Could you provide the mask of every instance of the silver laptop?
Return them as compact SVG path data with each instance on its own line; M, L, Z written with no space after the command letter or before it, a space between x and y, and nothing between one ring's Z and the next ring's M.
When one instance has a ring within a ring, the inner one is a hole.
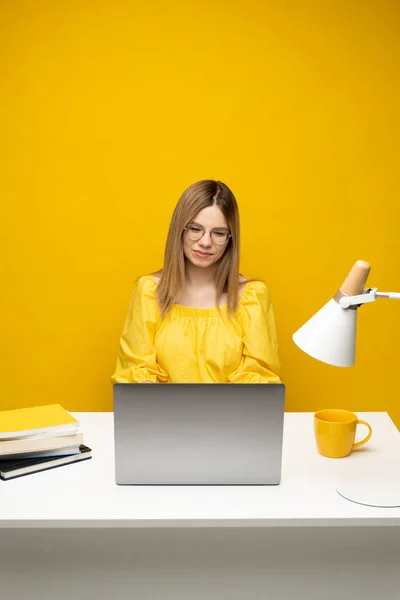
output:
M284 384L191 384L187 383L145 384L118 383L114 385L115 476L117 484L134 485L268 485L280 483L281 471L285 390Z

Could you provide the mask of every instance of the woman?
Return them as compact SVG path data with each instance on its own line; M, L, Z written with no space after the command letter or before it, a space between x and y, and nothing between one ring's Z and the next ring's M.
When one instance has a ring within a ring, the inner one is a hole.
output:
M136 281L121 338L119 354L113 382L155 383L160 382L280 383L278 348L273 309L266 285L260 281L248 281L239 274L239 213L235 197L229 188L221 181L203 180L192 184L182 195L173 213L166 245L163 269L155 274L142 276Z

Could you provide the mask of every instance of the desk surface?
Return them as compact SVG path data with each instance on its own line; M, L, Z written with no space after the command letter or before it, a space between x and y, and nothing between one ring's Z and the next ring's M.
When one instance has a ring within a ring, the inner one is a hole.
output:
M81 423L85 443L93 449L93 456L91 460L0 483L0 528L24 528L95 527L99 528L160 527L287 527L310 526L400 526L400 509L371 508L347 501L336 492L335 482L345 469L361 470L372 467L400 476L400 434L386 412L358 413L359 418L369 421L373 429L373 436L367 445L346 459L334 460L321 457L316 451L313 433L313 413L285 413L282 477L280 486L243 487L239 486L187 486L138 487L132 486L116 486L114 477L113 413L74 413ZM360 439L364 433L363 429L359 433Z

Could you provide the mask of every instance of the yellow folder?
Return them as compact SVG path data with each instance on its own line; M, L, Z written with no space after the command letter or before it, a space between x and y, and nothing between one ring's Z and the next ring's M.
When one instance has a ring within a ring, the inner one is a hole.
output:
M0 411L0 440L15 437L19 437L39 434L44 432L49 433L60 432L66 430L76 429L79 423L74 417L59 404L52 404L48 405L11 410Z

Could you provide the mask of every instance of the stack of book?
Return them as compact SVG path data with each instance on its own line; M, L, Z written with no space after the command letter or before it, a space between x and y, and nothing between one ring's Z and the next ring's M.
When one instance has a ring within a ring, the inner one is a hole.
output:
M6 480L91 458L91 449L83 444L83 434L80 430L80 424L74 417L59 404L48 405L12 410L0 411L0 478Z

